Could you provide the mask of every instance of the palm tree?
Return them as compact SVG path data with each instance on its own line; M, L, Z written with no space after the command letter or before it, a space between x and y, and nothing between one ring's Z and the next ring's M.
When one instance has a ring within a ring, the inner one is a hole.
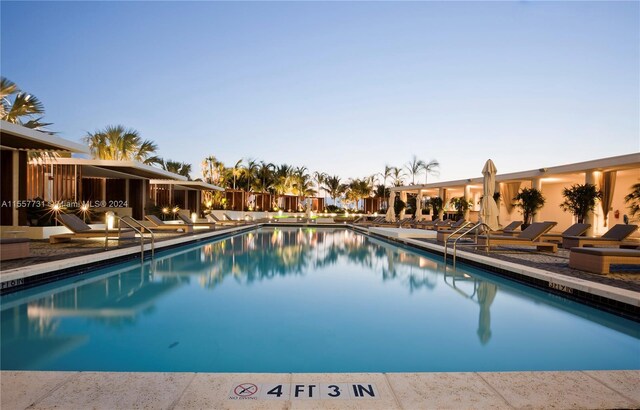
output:
M430 174L434 176L439 176L439 172L437 169L440 165L438 161L434 159L433 159L426 163L425 164L423 161L422 168L425 172L425 186L427 183L427 178L429 174Z
M391 175L394 187L395 186L402 186L404 183L404 177L405 175L402 169L397 167L393 167L391 170Z
M127 129L121 125L115 126L108 126L103 130L99 130L94 133L87 134L84 138L85 142L89 145L90 150L94 158L109 160L119 160L123 161L130 160L142 162L146 164L160 163L161 159L157 156L153 155L157 149L157 145L149 140L142 140L137 131L132 129Z
M265 193L269 191L272 187L274 180L274 175L275 165L271 163L266 163L262 160L257 168L256 177L254 180L254 190Z
M210 155L203 160L202 164L202 172L203 180L208 183L220 186L223 186L224 176L224 164L220 161L214 156Z
M412 159L412 161L408 162L405 166L408 171L412 179L412 181L411 185L415 185L415 179L416 175L420 173L424 168L425 164L424 161L420 160L414 155Z
M246 180L246 192L250 192L254 184L253 183L256 177L256 174L260 166L257 160L253 159L248 159L246 167L244 168L243 175Z
M35 96L22 91L16 84L4 77L0 77L0 119L12 123L21 125L32 129L41 130L45 127L52 124L41 122L44 111L44 105Z
M241 176L243 171L242 163L243 159L239 159L231 169L231 173L233 180L233 185L232 187L235 191L236 187L236 184L237 178Z
M372 187L368 179L354 179L356 180L351 180L348 186L348 196L356 202L356 208L359 200L369 197L372 191Z
M340 176L328 176L324 181L322 187L329 195L332 200L334 206L336 203L336 199L345 192L345 186L341 182Z
M161 160L160 165L165 170L188 178L188 180L191 180L190 174L192 166L191 164L181 162L177 161L167 160Z
M624 197L625 203L629 204L628 207L632 218L635 219L636 216L640 216L640 183L635 183L631 188L631 192Z

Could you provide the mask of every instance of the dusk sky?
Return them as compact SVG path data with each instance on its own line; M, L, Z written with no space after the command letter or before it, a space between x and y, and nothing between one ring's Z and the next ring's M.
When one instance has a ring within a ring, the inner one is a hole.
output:
M502 174L640 151L640 2L350 2L235 2L1 2L1 73L44 102L49 128L68 140L79 141L84 134L118 123L135 129L159 145L159 156L193 164L193 178L199 177L201 159L212 154L231 166L241 157L290 164L350 178L381 172L386 164L401 166L414 155L423 160L439 160L441 176L431 182L480 176L484 162L491 157Z

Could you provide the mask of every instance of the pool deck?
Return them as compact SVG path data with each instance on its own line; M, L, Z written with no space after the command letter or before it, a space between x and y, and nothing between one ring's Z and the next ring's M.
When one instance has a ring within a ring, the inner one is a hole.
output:
M494 408L640 408L640 370L621 371L511 372L407 373L319 373L315 374L181 373L74 372L42 371L0 371L0 408L5 409L66 409L103 408L198 409L202 408L237 409L347 408L354 409ZM458 255L467 260L496 265L500 268L545 281L559 288L574 289L640 307L640 293L633 288L616 287L495 257L497 253L491 255L460 251ZM116 258L132 258L140 253L140 245L96 252L100 245L94 245L80 255L43 263L29 264L1 272L0 281L4 282L37 276L49 271L75 267ZM334 383L348 389L350 382L375 385L376 398L365 397L323 398L294 397L294 385L323 387ZM216 231L197 231L193 234L168 237L156 244L156 250L233 233L248 228L242 226ZM444 249L427 236L413 237L390 230L376 230L371 233L423 249L440 252ZM235 386L250 382L260 391L243 398L234 394ZM276 398L266 394L265 384L286 386L284 395Z
M19 372L4 371L0 373L1 389L1 406L3 410L34 409L268 409L414 409L438 408L465 409L561 408L565 409L640 408L640 371L514 372L424 373L320 373L316 374L286 373L271 374L229 373L121 373L99 372ZM360 398L345 394L337 398L320 398L318 391L325 385L337 385L348 388L352 383L375 387L375 398L364 393ZM285 387L280 397L268 397L266 389L279 384ZM255 390L244 392L235 389L240 385L254 386ZM312 385L316 388L314 397L308 398L308 385ZM294 389L298 384L303 394L295 398Z

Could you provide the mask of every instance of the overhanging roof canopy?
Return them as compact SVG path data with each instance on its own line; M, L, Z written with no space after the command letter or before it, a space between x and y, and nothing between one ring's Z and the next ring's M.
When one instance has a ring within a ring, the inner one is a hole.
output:
M0 123L0 147L5 148L23 150L54 151L65 151L75 153L89 153L88 147L84 145L63 139L54 135L24 127L20 125L7 122L2 120Z
M174 180L186 181L188 178L152 166L133 161L105 160L90 159L70 158L57 158L52 160L52 163L63 165L75 165L83 167L83 175L90 177L123 178L143 179L162 178L170 178Z
M547 178L553 176L583 173L589 171L610 171L615 170L619 171L632 169L636 168L640 169L640 152L620 156L603 158L594 160L539 169L496 175L496 182L506 182L530 180L536 178ZM468 185L473 185L482 184L483 178L481 177L467 179L441 182L419 185L413 185L388 188L392 191L418 192L420 190L443 188L459 188Z
M206 183L202 181L182 181L159 179L153 179L148 182L154 185L173 185L174 189L181 190L212 190L223 191L226 189L210 184Z

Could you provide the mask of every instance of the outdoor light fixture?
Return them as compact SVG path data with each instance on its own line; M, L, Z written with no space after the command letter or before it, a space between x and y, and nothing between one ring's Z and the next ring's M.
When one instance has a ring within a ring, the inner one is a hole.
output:
M169 209L165 207L166 208L162 208L162 213L167 214L169 213Z
M107 229L108 230L113 230L114 228L115 214L111 211L109 211L105 213L105 214Z
M191 214L191 218L193 223L196 223L197 221L197 212L196 214L195 212Z

